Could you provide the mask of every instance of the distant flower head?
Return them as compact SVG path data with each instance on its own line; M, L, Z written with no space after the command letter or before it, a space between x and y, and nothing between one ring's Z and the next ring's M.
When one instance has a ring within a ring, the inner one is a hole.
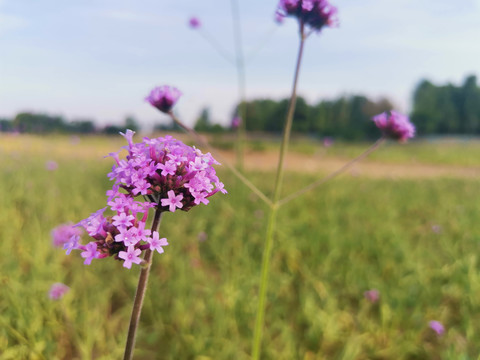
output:
M279 15L284 17L288 16L292 16L297 18L301 23L306 25L319 32L324 26L332 27L337 25L338 21L336 17L337 11L336 7L332 6L327 0L280 0L278 6L276 18L277 20Z
M176 103L182 94L176 87L166 86L155 87L145 99L147 101L153 106L162 112L168 113Z
M63 245L68 254L73 250L81 250L81 256L85 259L84 264L89 265L93 260L112 256L116 259L124 261L124 267L131 268L132 264L140 264L142 251L148 249L163 253L163 247L168 245L167 238L160 238L158 232L145 229L149 208L156 208L163 212L180 210L187 211L200 203L209 204L208 198L218 192L226 193L223 183L219 181L213 166L219 164L210 153L204 154L198 149L186 145L170 136L152 139L144 137L140 143L133 143L134 132L128 129L125 134L121 133L129 145L122 147L128 151L126 159L120 159L119 152L108 154L116 161L108 177L114 181L112 189L107 191L108 206L93 213L87 218L77 224L84 228L92 240L84 246L80 244L78 235L72 237ZM103 215L108 208L113 212L112 216Z
M429 322L429 327L434 331L440 336L445 332L445 327L444 329L443 323L442 325L439 321L433 320Z
M415 128L407 116L400 113L392 110L393 111L382 113L373 117L372 119L376 125L383 133L387 137L397 140L401 142L405 142L409 139L414 137L415 133Z
M374 303L378 302L378 301L380 297L380 293L379 291L375 289L370 289L372 290L365 291L364 294L365 300L366 298L369 302Z
M69 290L70 288L62 283L54 283L51 287L49 291L49 298L52 300L58 300L62 298Z
M332 146L334 142L333 138L329 137L324 137L323 140L323 145L324 147L328 147Z
M199 232L197 236L198 240L198 241L203 242L207 240L208 238L208 234L206 232L202 231L200 232Z
M441 226L437 224L433 224L431 227L432 231L433 232L437 234L440 234L442 232L442 228Z
M240 125L242 121L241 117L240 116L236 116L232 119L231 124L231 128L233 129L237 129Z
M201 24L200 20L196 17L193 17L189 19L189 25L192 29L196 29L200 27L201 25Z
M64 244L69 242L72 236L81 235L82 231L77 227L76 227L71 223L66 223L60 225L51 230L52 242L53 246L58 247L63 247Z
M46 162L45 166L47 170L52 171L56 170L58 169L58 165L57 162L53 161L54 160L50 160Z

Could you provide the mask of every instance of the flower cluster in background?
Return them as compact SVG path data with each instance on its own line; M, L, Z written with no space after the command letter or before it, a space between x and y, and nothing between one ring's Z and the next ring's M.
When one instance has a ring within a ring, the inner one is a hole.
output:
M114 183L112 189L107 191L108 207L115 215L105 216L106 207L97 211L78 223L94 240L85 245L80 245L80 234L73 231L69 239L65 241L67 230L56 230L57 238L54 242L62 243L68 255L73 250L82 250L81 255L88 266L92 260L111 256L124 261L124 267L131 268L131 264L140 264L142 251L148 249L163 253L163 246L169 245L166 238L160 238L158 232L145 229L149 208L156 208L163 212L175 212L178 208L186 212L196 205L209 203L208 198L218 192L226 193L223 183L219 181L213 165L219 164L210 153L203 154L200 150L186 145L170 136L151 139L146 137L139 143L133 144L134 131L128 130L123 135L128 142L126 159L120 159L119 152L108 154L115 159L115 164L108 176ZM135 199L141 196L141 201Z
M201 25L201 24L200 20L196 17L191 17L189 20L189 25L192 29L196 29L200 27Z
M58 300L62 298L70 289L68 286L62 283L55 283L50 287L49 294L49 298L52 300Z
M405 142L409 139L414 137L415 133L415 128L407 116L400 113L392 110L393 111L382 113L373 117L373 120L378 128L383 132L384 136L397 140L401 142Z
M72 236L80 236L82 232L81 229L73 225L73 223L66 223L60 225L51 230L52 243L54 247L63 247L65 243L69 242Z
M166 85L154 88L150 93L145 99L147 101L153 106L157 108L160 112L168 113L176 103L182 94L177 88Z
M276 14L276 22L281 23L283 17L290 16L296 17L301 23L307 25L317 31L321 30L324 26L329 26L331 27L337 25L338 21L336 17L337 11L336 7L332 6L327 0L280 0Z

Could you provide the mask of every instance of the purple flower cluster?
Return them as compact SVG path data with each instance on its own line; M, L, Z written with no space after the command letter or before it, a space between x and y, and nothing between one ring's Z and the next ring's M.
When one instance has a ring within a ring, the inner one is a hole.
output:
M182 94L177 88L166 85L154 88L150 93L145 99L147 101L161 112L168 113L176 103Z
M201 25L201 24L200 20L196 17L193 17L189 19L189 25L192 29L196 29L200 27Z
M445 331L443 324L438 321L434 320L433 320L429 322L429 327L439 336L443 335Z
M163 212L175 212L177 208L186 211L201 203L209 204L208 198L217 192L226 193L223 183L218 180L213 164L220 164L208 153L203 155L200 150L186 145L170 136L153 139L143 138L142 142L134 144L132 139L135 132L128 130L123 135L128 142L126 159L120 159L119 152L109 154L116 162L108 176L115 181L111 190L107 191L108 206L115 216L103 216L107 207L97 211L79 223L94 240L85 245L79 245L80 236L74 233L64 245L68 255L74 249L82 250L81 256L85 259L84 264L90 264L92 260L110 256L124 260L124 267L131 268L132 263L139 264L143 261L140 256L142 251L148 249L163 253L163 246L169 245L166 238L160 238L158 232L145 229L149 208L156 208ZM134 200L138 196L143 196L143 201Z
M51 287L49 291L49 298L52 300L58 300L62 298L70 289L69 287L62 283L54 283Z
M382 131L385 136L399 141L401 142L405 142L409 139L414 137L415 133L415 128L407 116L400 113L392 110L393 111L382 113L373 117L372 121L373 120L378 128Z
M338 21L336 17L337 11L336 7L332 6L327 0L280 0L278 6L276 21L281 22L281 17L292 16L297 18L301 23L309 26L313 29L319 31L325 26L329 26L331 27L337 25Z

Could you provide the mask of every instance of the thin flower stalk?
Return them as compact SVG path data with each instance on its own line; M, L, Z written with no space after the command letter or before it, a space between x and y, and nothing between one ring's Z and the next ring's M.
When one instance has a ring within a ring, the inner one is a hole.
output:
M266 299L270 268L270 263L273 246L273 240L278 209L278 202L280 197L284 173L284 162L289 143L296 101L297 86L306 36L304 32L304 26L303 22L299 22L300 30L300 41L291 96L285 124L283 134L278 164L272 203L267 225L267 230L263 254L262 258L260 286L255 325L252 350L252 356L253 360L259 360L260 354L264 323Z
M135 346L136 334L146 291L152 262L153 251L148 248L145 252L143 259L144 263L141 269L138 283L135 295L130 321L124 355L124 360L131 360L133 357L133 353ZM157 207L155 213L151 228L151 232L157 232L161 221L162 211L160 207Z
M362 153L345 164L337 170L305 187L292 194L287 196L279 201L277 205L282 206L307 192L312 190L321 185L334 178L347 170L355 164L365 158L369 155L376 150L385 142L386 138L382 136L382 137L375 142L375 143Z
M241 25L238 0L231 0L231 4L233 23L233 27L235 50L238 90L240 102L238 106L238 113L240 121L236 130L237 131L236 152L236 165L239 171L243 173L244 161L244 152L246 133L246 82L245 65L241 33Z

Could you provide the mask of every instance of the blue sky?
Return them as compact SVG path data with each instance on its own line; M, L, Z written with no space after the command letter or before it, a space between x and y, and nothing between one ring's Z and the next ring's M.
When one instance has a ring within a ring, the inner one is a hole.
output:
M231 64L218 55L204 39L187 25L188 19L194 15L200 18L204 27L229 53L234 51L230 1L212 0L197 1L191 0L164 1L158 0L87 0L71 1L49 0L0 0L0 117L10 117L21 111L34 111L62 115L71 120L93 118L101 124L120 122L128 115L133 115L146 126L166 119L142 100L153 86L168 84L178 87L184 94L177 107L178 114L191 124L203 106L209 106L214 121L228 124L234 104L238 99L236 70ZM412 90L421 78L427 78L436 83L452 82L458 84L469 74L480 74L480 0L388 0L340 1L331 2L339 8L339 28L327 29L308 38L298 92L312 103L324 98L333 98L342 94L362 93L375 98L387 95L402 112L410 110ZM287 19L281 27L272 22L277 0L239 0L245 53L249 59L247 63L247 98L267 97L278 99L289 95L298 43L297 27L294 19Z

